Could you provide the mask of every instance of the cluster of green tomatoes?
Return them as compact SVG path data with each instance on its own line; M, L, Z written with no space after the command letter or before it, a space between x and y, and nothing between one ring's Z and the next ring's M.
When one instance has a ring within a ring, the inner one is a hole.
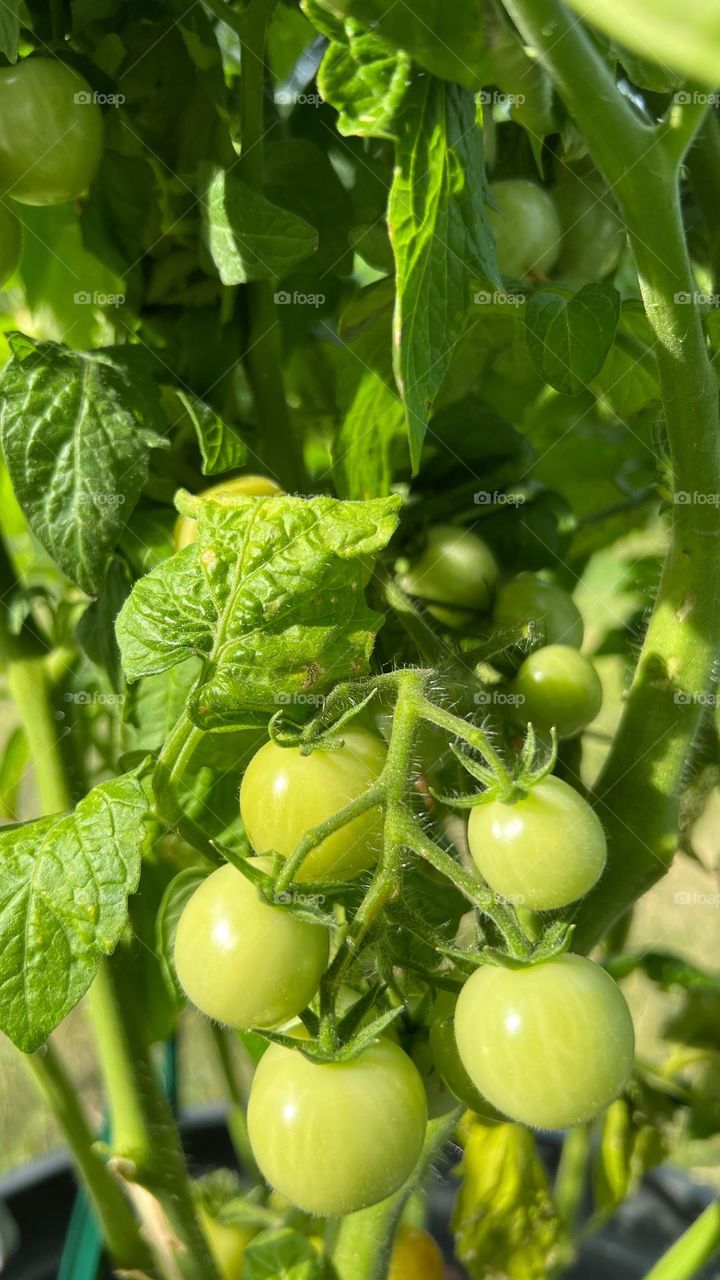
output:
M13 201L29 205L56 205L75 199L86 191L96 174L103 148L103 121L96 97L85 79L65 63L55 58L33 55L0 70L0 285L4 284L18 267L22 249L22 226L12 207Z
M607 1106L622 1088L632 1067L634 1030L624 997L603 968L580 955L563 953L533 964L508 958L478 965L459 991L437 990L421 1051L401 1041L393 1025L350 1058L322 1061L301 1051L307 1031L299 1017L314 1002L333 952L332 928L287 910L288 895L268 896L236 866L227 864L211 873L188 901L178 923L174 953L177 976L190 1001L210 1018L237 1029L281 1029L299 1045L271 1042L256 1068L249 1099L248 1128L256 1163L271 1186L306 1212L323 1217L343 1216L388 1197L406 1181L421 1155L428 1116L464 1104L489 1119L507 1118L536 1127L558 1128L587 1121ZM471 800L466 842L473 863L498 900L539 912L560 910L579 900L596 884L606 864L604 827L587 801L564 780L548 774L528 785L490 786ZM253 854L247 869L272 872L272 855L289 858L303 837L379 782L388 749L380 736L353 720L330 749L267 742L251 757L240 787L240 814ZM496 614L522 616L548 628L551 637L581 642L579 619L568 596L533 575L522 575L496 591L497 571L487 548L476 535L442 527L431 531L424 553L405 573L405 587L437 609L477 609L480 594ZM382 854L383 814L379 805L361 812L316 844L302 862L288 894L302 900L303 886L350 881L372 872ZM567 699L552 685L567 653L586 664L574 646L556 643L530 656L553 660L545 666L522 663L515 679L550 722L565 717L566 732L574 732L597 711L595 695L570 716ZM191 521L177 528L177 541L186 543L194 537ZM443 597L431 576L444 557ZM244 493L261 480L245 476Z

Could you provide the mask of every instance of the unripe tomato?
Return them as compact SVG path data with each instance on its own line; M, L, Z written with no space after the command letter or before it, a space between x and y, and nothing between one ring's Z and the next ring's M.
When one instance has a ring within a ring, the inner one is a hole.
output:
M253 756L245 772L240 790L240 810L246 833L256 853L274 852L289 857L306 831L334 815L350 801L363 793L377 780L385 763L386 747L379 739L364 729L350 728L343 731L343 746L335 750L316 749L304 756L298 747L283 748L269 741ZM310 854L302 865L296 880L348 880L374 865L380 853L382 838L382 814L377 807L360 815L321 842Z
M501 1112L517 1122L540 1128L560 1128L587 1122L604 1109L621 1091L633 1066L634 1032L629 1010L620 989L602 968L581 955L565 954L541 963L515 969L485 965L473 974L459 994L455 1018L455 1030L460 1057L474 1084Z
M103 135L102 116L89 85L79 74L57 59L46 57L29 57L12 66L0 69L0 189L22 203L33 205L53 205L76 198L86 190L94 178L102 155Z
M175 966L178 978L188 998L208 1017L237 1028L274 1027L296 1016L312 1000L328 961L329 939L326 927L308 923L262 901L257 888L238 870L228 864L211 873L190 898L182 913L175 936Z
M519 178L502 180L490 184L490 191L499 209L487 208L487 217L495 236L498 267L502 275L525 280L532 272L547 274L553 266L559 254L561 237L561 226L552 196L543 188L531 181Z
M500 628L520 628L531 623L536 627L544 645L563 644L580 649L583 638L583 621L580 613L570 596L560 587L532 573L523 572L498 587L493 615L494 624Z
M557 909L583 897L600 878L606 862L606 841L602 824L586 800L567 783L553 776L547 776L509 803L497 798L480 803L471 811L468 824L468 842L471 854L481 874L495 893L531 910Z
M19 220L11 210L7 204L0 202L0 286L4 285L17 269L20 260L22 249L22 228Z
M444 1273L444 1261L442 1252L434 1238L425 1229L400 1224L393 1247L388 1275L388 1280L442 1280Z
M284 492L269 476L248 474L238 476L209 487L198 494L200 498L210 498L215 500L237 496L276 496ZM180 550L195 541L198 535L197 521L193 517L186 515L180 515L175 522L174 537L176 549Z
M436 1069L456 1100L488 1121L503 1119L475 1087L460 1058L455 1035L454 1021L457 998L451 992L439 991L436 995L429 1035L429 1043Z
M606 188L597 172L577 173L564 166L561 170L553 195L562 227L560 250L553 273L558 280L577 289L587 283L602 280L615 269L623 252L626 238L625 229Z
M199 1212L200 1221L212 1255L222 1280L241 1280L243 1272L245 1249L258 1233L258 1228L254 1227L224 1223L201 1208Z
M253 1152L263 1176L277 1190L304 1211L319 1216L343 1216L383 1200L397 1190L411 1174L423 1147L427 1117L425 1094L421 1078L409 1057L393 1042L381 1036L352 1062L313 1063L296 1050L272 1044L262 1057L255 1072L248 1105L248 1129Z
M573 737L583 730L599 713L602 703L602 686L593 664L575 649L567 645L557 644L543 647L528 655L521 665L514 682L514 690L518 696L520 716L544 732L554 726L560 739Z
M486 610L490 605L498 574L498 567L491 550L481 538L473 532L450 525L437 525L429 529L425 548L419 557L400 577L400 585L409 594L430 602L429 611L442 622L450 626L463 626L472 620L473 612Z

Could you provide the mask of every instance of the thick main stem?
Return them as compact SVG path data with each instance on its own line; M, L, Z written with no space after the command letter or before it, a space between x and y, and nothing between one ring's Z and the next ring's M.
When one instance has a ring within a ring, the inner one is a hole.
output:
M720 643L720 549L716 505L720 491L720 429L717 382L709 359L698 308L692 301L695 285L686 246L679 201L678 176L681 149L667 130L644 124L624 98L580 22L557 0L504 0L526 41L538 51L568 108L586 138L593 159L612 188L624 216L637 265L646 314L653 333L673 474L674 502L670 544L657 597L621 722L597 784L598 807L609 835L608 871L579 909L575 946L588 950L626 908L664 874L675 850L677 839L677 795L698 733Z
M704 1211L646 1275L645 1280L690 1280L708 1262L720 1252L720 1201L715 1201Z

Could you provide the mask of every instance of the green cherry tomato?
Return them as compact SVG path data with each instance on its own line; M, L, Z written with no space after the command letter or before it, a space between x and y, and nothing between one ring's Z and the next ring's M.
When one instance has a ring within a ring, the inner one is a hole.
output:
M388 1276L388 1280L443 1280L444 1270L444 1261L442 1251L432 1235L422 1228L401 1224L396 1236L392 1251Z
M561 1128L587 1122L604 1109L623 1088L632 1067L634 1048L633 1024L625 999L616 984L602 968L581 955L566 954L525 968L514 969L485 965L476 971L461 990L456 1009L455 1030L461 1059L477 1088L503 1113L519 1123L541 1128Z
M454 1021L457 998L452 993L443 991L436 994L429 1034L429 1043L435 1067L440 1076L444 1080L454 1099L463 1104L487 1121L494 1121L504 1119L473 1084L460 1058L455 1035Z
M602 824L586 800L567 783L553 776L547 776L509 803L496 798L477 805L471 812L468 824L468 841L471 854L481 874L495 893L519 905L534 910L558 909L583 897L600 878L606 862L606 841Z
M0 202L0 286L4 285L9 278L13 275L18 266L22 250L22 228L19 220L11 210L7 204Z
M241 1280L243 1272L245 1251L248 1245L258 1233L258 1228L254 1227L224 1223L201 1208L199 1212L199 1218L211 1252L222 1280Z
M53 205L76 198L86 190L95 176L101 157L103 141L102 116L89 85L79 74L57 59L31 56L13 66L0 69L0 190L20 202L32 205Z
M544 645L564 644L580 649L583 638L583 621L580 613L570 596L560 587L533 573L523 572L501 585L497 592L493 616L494 623L499 628L520 628L532 623L539 633Z
M553 195L563 231L559 254L552 273L558 280L575 288L603 279L616 268L625 246L625 229L602 180L596 172L580 173L562 167Z
M240 810L246 833L256 853L274 852L285 857L291 854L304 834L336 813L370 787L380 775L386 758L386 746L364 728L343 730L344 745L336 750L316 749L304 756L298 747L283 748L269 741L254 755L245 772L240 790ZM381 848L382 818L380 809L374 808L360 815L321 842L308 856L296 877L297 881L350 879L376 864Z
M542 187L526 179L508 179L490 183L490 191L499 209L487 208L487 216L495 236L498 267L502 275L524 280L532 273L547 274L553 266L559 253L561 237L561 226L552 196Z
M237 496L247 496L272 497L284 493L279 485L269 477L262 475L246 474L221 482L202 491L198 496L202 498L210 498L215 500L230 499ZM174 538L176 549L180 550L195 541L198 535L197 521L192 516L180 515L175 523Z
M305 1212L324 1217L344 1216L385 1199L401 1186L413 1170L423 1147L427 1116L425 1093L421 1078L409 1057L393 1042L382 1036L351 1062L313 1063L296 1050L272 1044L262 1057L255 1072L248 1105L248 1130L253 1151L260 1170L272 1187Z
M208 1017L237 1028L278 1026L296 1016L312 999L328 961L329 937L325 926L308 923L262 901L257 888L238 870L228 864L211 873L190 898L180 917L175 938L175 966L178 979L190 1001Z
M586 657L568 645L554 644L539 649L528 655L519 668L514 684L520 714L525 721L530 721L540 730L546 731L555 726L560 739L572 738L583 730L599 713L602 703L602 687L594 666Z
M409 594L430 602L430 612L442 622L450 626L463 626L472 620L473 613L486 610L490 605L498 575L498 567L492 552L483 540L475 533L450 525L437 525L429 529L424 550L420 556L400 577L400 586Z

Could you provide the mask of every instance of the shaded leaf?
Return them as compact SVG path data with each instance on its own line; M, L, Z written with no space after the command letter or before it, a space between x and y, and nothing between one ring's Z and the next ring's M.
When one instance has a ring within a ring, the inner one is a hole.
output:
M528 347L538 373L555 389L567 395L579 395L601 370L614 339L620 312L620 295L610 284L593 283L585 286L573 296L557 290L538 290L531 295L527 305L526 318Z
M300 217L274 204L263 195L221 168L207 166L206 187L202 206L205 243L223 284L232 285L251 281L280 279L294 266L316 251L318 244L318 232Z

